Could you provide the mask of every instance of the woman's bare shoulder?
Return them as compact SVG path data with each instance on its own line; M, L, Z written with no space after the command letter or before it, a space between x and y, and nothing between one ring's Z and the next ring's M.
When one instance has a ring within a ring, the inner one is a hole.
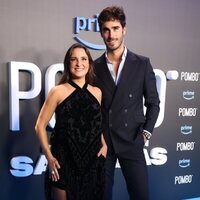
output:
M88 90L94 95L92 96L96 96L95 97L99 102L100 104L102 96L102 92L101 92L100 88L90 85L88 85Z
M73 90L73 88L67 83L63 84L57 85L53 87L52 87L49 93L49 96L57 101L58 104L65 98L70 95Z

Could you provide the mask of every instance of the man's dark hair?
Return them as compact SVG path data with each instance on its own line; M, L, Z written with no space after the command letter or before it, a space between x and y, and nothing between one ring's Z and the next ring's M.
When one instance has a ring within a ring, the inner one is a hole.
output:
M98 20L100 31L102 30L102 26L105 22L110 21L116 20L120 21L120 23L124 29L125 25L126 27L126 18L123 8L118 6L110 6L112 7L108 7L104 9L103 9L99 15Z

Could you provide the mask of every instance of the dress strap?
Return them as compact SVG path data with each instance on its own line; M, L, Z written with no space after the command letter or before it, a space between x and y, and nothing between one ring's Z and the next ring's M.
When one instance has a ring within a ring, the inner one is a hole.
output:
M68 82L70 85L77 89L86 89L88 85L85 81L85 83L82 88L79 86L74 82L70 79Z

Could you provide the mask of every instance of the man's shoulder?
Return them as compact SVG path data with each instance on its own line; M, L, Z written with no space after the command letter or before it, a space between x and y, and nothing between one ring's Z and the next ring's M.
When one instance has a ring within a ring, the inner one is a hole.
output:
M143 55L138 54L133 52L128 49L127 52L127 58L131 58L137 60L144 60L142 61L146 60L149 60L149 58Z
M94 63L95 65L100 63L104 61L105 59L105 53L101 55L101 56L94 60Z

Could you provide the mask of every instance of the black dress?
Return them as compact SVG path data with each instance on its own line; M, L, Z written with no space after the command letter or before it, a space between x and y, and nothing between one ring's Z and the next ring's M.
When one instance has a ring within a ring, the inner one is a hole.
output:
M49 179L48 169L46 175L46 185L47 199L51 199L51 186L66 190L67 194L67 200L98 200L102 199L104 184L104 163L105 159L103 156L97 157L97 154L101 147L101 135L102 131L101 126L102 118L100 105L96 98L87 90L87 83L81 88L70 80L69 84L76 88L67 98L60 103L56 109L56 123L50 139L52 155L58 160L61 167L58 171L60 178L57 182L54 182Z

